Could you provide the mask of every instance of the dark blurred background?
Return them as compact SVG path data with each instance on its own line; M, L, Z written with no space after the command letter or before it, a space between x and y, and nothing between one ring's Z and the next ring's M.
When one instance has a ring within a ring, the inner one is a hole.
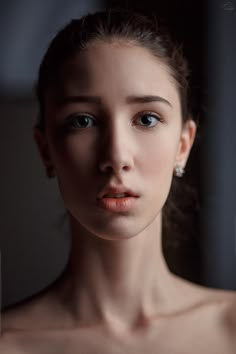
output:
M199 136L187 166L186 177L199 190L200 210L193 228L198 237L190 236L188 242L183 242L167 261L172 271L192 281L211 287L236 290L236 168L235 164L236 142L235 94L236 80L236 5L234 1L209 0L205 1L112 1L87 0L83 1L55 1L10 0L4 4L0 2L0 120L1 194L0 243L1 251L2 305L8 306L42 289L50 283L60 274L67 260L70 242L68 228L63 218L64 211L56 183L47 179L39 159L32 135L32 128L37 115L37 104L34 94L34 87L40 62L50 41L57 31L72 18L79 17L84 14L109 7L123 7L148 13L157 13L166 23L175 39L182 43L192 70L191 82L193 111L199 122Z

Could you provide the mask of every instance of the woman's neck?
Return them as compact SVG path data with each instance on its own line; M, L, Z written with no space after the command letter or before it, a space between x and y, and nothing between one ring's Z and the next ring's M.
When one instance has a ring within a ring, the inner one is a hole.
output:
M71 217L72 242L71 253L62 288L63 299L78 320L87 323L103 322L114 328L132 328L142 326L152 320L155 316L169 312L173 307L174 302L177 298L177 288L175 284L175 277L170 273L163 256L161 242L161 221L160 216L138 235L125 239L106 240L91 234L80 225Z

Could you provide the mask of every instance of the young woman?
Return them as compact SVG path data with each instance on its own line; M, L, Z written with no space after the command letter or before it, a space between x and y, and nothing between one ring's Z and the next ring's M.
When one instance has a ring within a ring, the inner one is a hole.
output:
M62 276L42 293L4 313L2 319L1 353L62 353L103 353L160 353L164 354L191 353L233 354L236 350L235 331L235 293L201 287L171 273L166 263L162 249L162 239L164 208L173 180L182 177L196 134L196 124L190 114L188 99L188 75L187 64L180 51L161 30L154 16L150 18L125 11L114 10L92 14L71 22L53 40L40 67L37 90L40 107L40 117L34 135L48 176L57 178L71 226L72 247L69 262Z

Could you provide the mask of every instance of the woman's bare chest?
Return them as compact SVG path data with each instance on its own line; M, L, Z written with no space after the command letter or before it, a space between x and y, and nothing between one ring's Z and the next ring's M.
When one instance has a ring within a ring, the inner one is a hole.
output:
M195 323L193 320L191 324L186 321L179 320L168 325L157 325L145 332L136 333L133 335L125 335L117 334L109 335L106 331L96 330L82 329L70 331L34 331L14 333L6 335L3 341L7 351L0 350L4 354L88 354L123 354L127 353L132 354L190 354L210 354L233 354L236 350L231 344L226 335L210 325L210 321L207 323Z

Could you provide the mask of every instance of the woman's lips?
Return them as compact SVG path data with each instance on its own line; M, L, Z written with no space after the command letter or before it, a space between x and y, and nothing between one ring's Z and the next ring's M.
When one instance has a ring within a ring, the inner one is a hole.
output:
M110 197L106 197L97 199L97 206L101 208L105 209L112 212L126 212L130 210L134 207L137 202L138 197L128 196L126 197L114 198Z
M109 194L113 196L113 195L122 194L126 194L131 197L136 197L140 196L129 188L124 185L123 184L118 186L118 185L109 184L99 193L98 198L110 197Z

